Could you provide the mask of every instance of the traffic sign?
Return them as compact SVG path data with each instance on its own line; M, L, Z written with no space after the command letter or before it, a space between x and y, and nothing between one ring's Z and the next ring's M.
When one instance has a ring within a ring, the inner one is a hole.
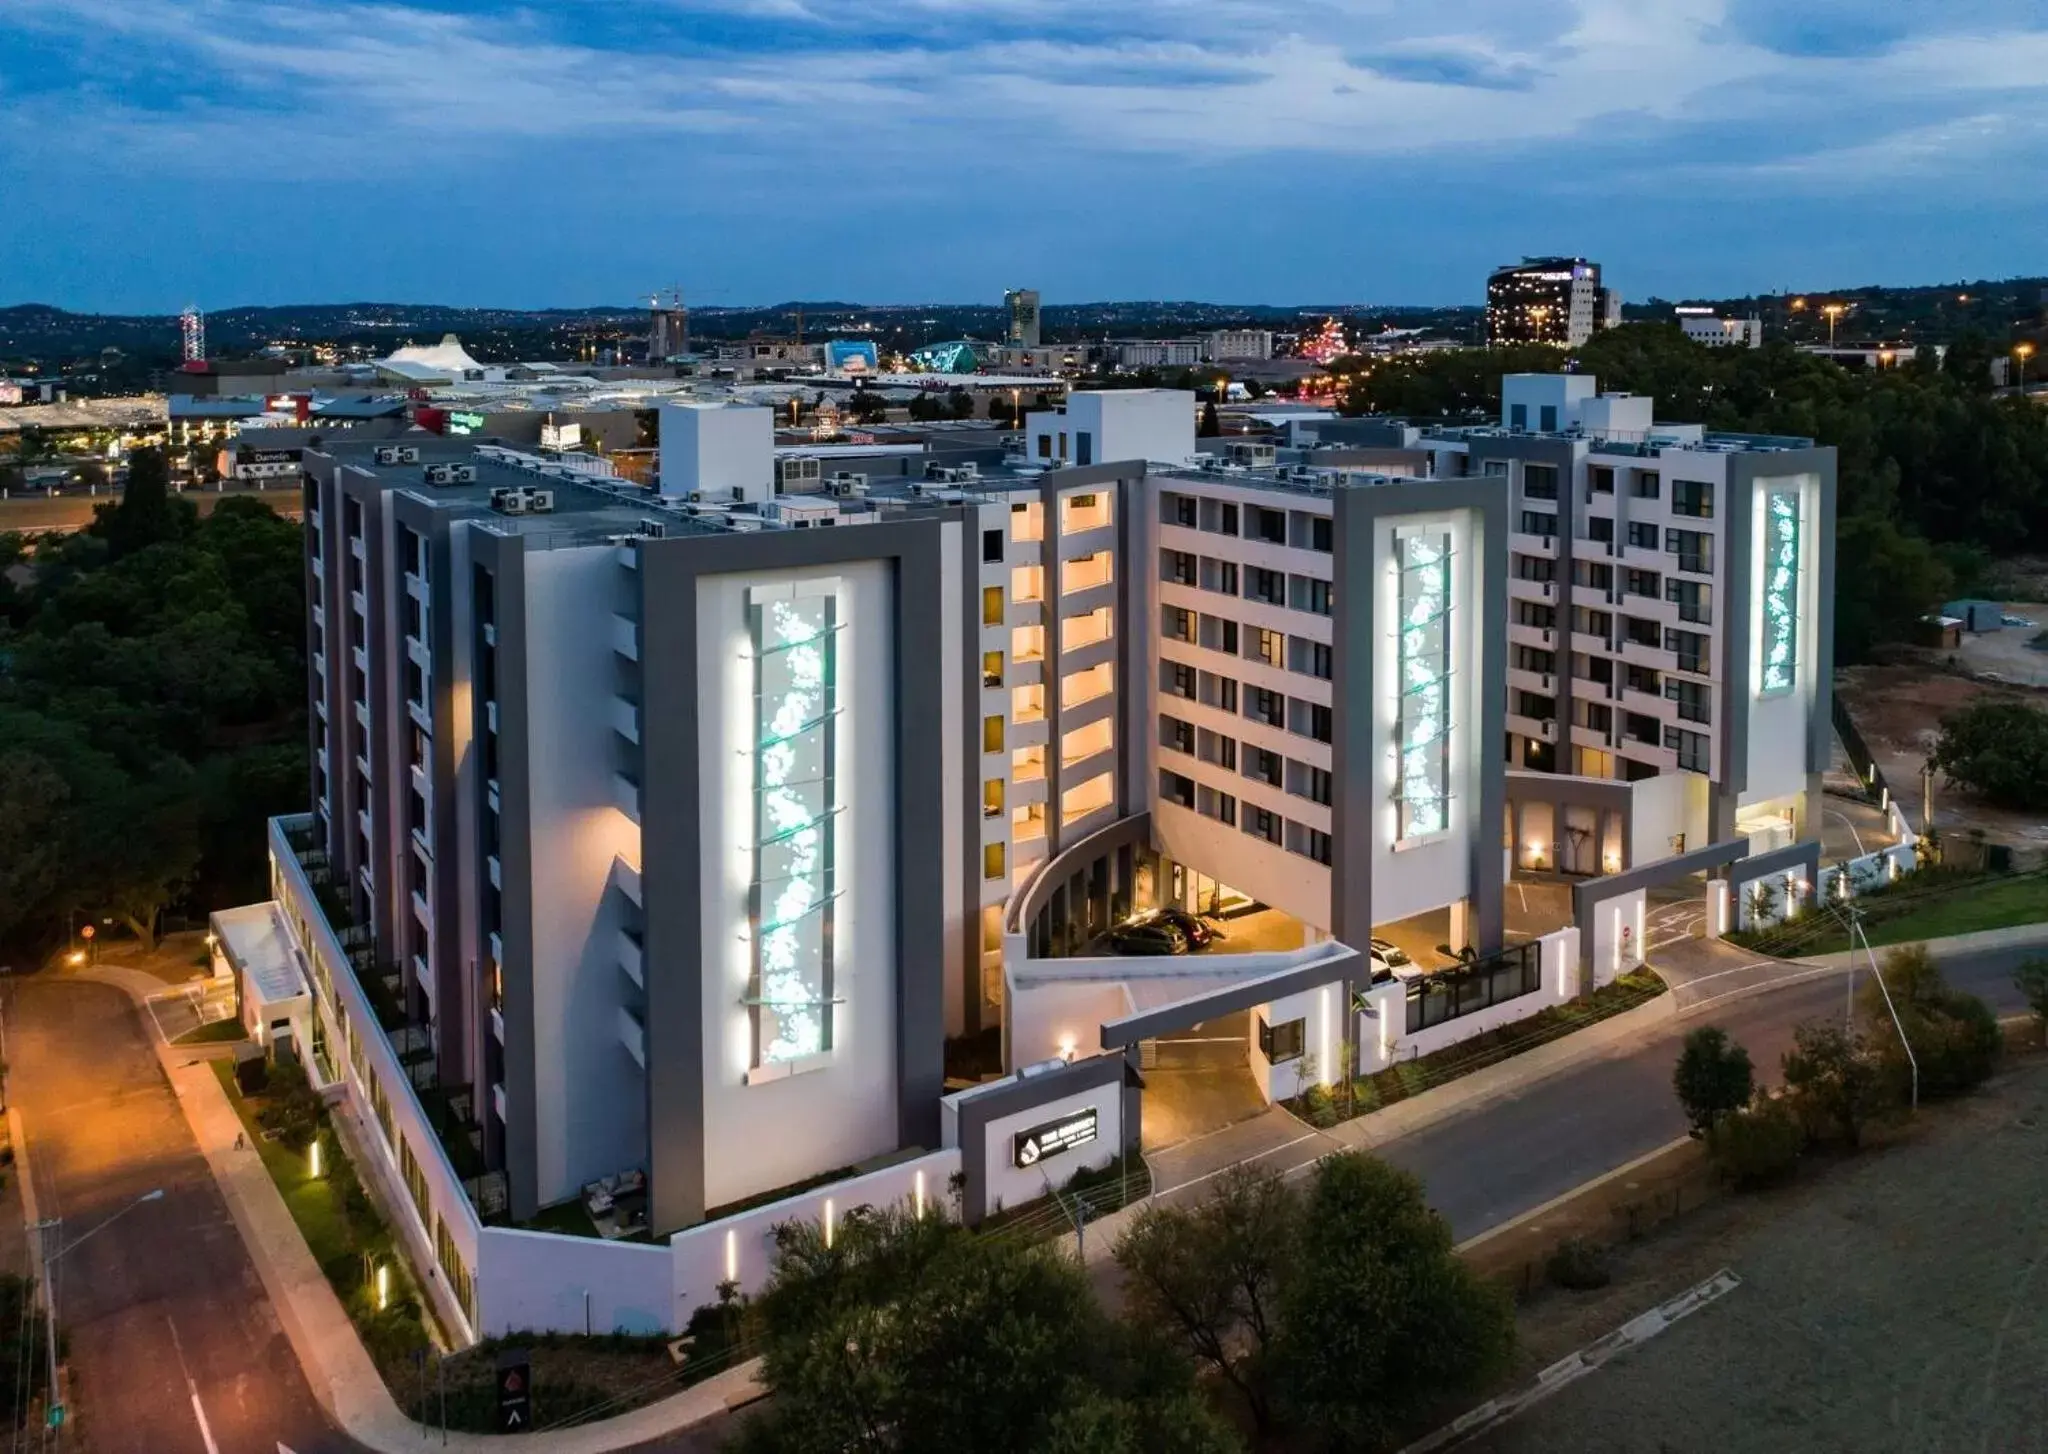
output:
M80 931L83 938L89 940L95 936L96 930L92 924L86 924Z
M66 1412L64 1403L58 1402L50 1405L46 1413L46 1426L53 1429L61 1428L65 1422Z

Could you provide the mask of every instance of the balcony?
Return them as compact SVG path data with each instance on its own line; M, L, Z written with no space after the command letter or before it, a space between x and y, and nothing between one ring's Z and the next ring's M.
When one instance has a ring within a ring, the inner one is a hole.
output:
M618 930L618 950L620 966L635 985L644 989L644 948L640 935L632 929L623 927Z
M615 731L627 741L637 745L640 741L639 722L639 707L637 703L615 694L610 700L610 717Z
M615 613L612 618L611 635L613 649L619 655L634 661L640 660L639 623L626 617Z
M1062 653L1070 653L1110 640L1112 635L1112 612L1106 605L1084 615L1064 619L1059 625Z
M500 860L496 854L488 854L485 859L488 877L493 887L502 889Z
M646 1069L647 1059L646 1033L641 1017L631 1009L622 1005L618 1013L618 1034L621 1042L642 1069Z
M1013 688L1010 715L1012 724L1021 726L1045 721L1045 691L1043 685Z
M1043 783L1046 777L1046 751L1043 745L1016 752L1013 756L1011 775L1012 784Z
M1064 770L1088 759L1108 752L1114 746L1114 735L1111 722L1107 718L1063 734L1060 746L1060 759Z
M1110 695L1115 689L1115 675L1113 667L1107 662L1085 670L1074 672L1061 679L1061 704L1063 712L1077 708L1084 704Z
M1043 840L1046 833L1046 818L1045 805L1041 803L1015 808L1012 813L1011 840L1021 852L1026 844L1036 840Z
M1104 772L1061 794L1061 819L1063 826L1070 826L1099 812L1112 809L1114 805L1114 774L1109 772Z
M640 784L636 778L622 771L613 774L613 791L615 805L638 827L642 824Z
M1071 595L1109 584L1112 580L1112 555L1106 551L1065 561L1061 568L1062 594Z
M1072 535L1109 526L1112 522L1108 492L1096 492L1064 496L1060 501L1063 535Z
M1017 665L1042 662L1044 658L1045 632L1043 625L1032 625L1014 628L1011 632L1010 650L1009 654L1011 663Z

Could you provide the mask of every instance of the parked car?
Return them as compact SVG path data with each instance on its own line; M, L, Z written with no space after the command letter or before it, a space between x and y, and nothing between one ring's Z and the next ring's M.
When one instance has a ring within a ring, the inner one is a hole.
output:
M1372 966L1372 981L1378 983L1397 977L1406 979L1415 977L1420 973L1407 953L1392 942L1374 937L1370 940L1369 953Z
M1189 952L1190 944L1189 937L1173 924L1154 915L1113 926L1107 936L1108 947L1115 953L1123 955L1179 955Z
M1188 938L1191 950L1200 951L1219 939L1226 937L1221 930L1200 917L1176 907L1167 907L1156 912L1156 920L1173 926Z

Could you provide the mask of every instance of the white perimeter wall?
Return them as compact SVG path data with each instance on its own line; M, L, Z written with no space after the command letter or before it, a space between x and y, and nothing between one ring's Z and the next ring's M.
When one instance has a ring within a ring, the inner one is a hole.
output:
M1398 1062L1427 1054L1529 1016L1574 997L1577 991L1579 930L1568 927L1541 938L1541 988L1510 1001L1409 1035L1406 1031L1406 989L1398 980L1373 986L1367 995L1375 1013L1356 1017L1360 1070L1368 1074Z
M1749 711L1745 791L1738 798L1738 807L1806 793L1809 734L1817 697L1815 638L1820 620L1818 597L1818 477L1810 473L1755 481L1751 499L1738 507L1750 509L1752 536L1748 583L1750 595L1749 702L1729 704L1729 709ZM1792 691L1769 697L1758 695L1763 673L1766 500L1770 493L1789 488L1797 489L1801 495L1799 608L1796 642L1796 685Z
M893 572L884 562L869 561L801 571L704 576L698 587L701 806L705 1204L716 1207L897 1149L894 716L896 712ZM751 586L831 578L839 581L836 677L838 682L836 873L833 1049L823 1067L751 1086L745 1081L752 1058L750 1016L742 1003L750 978L748 897L752 866L754 673L746 597Z
M772 1271L775 1227L792 1221L838 1222L850 1209L865 1205L879 1208L901 1204L957 1211L952 1202L951 1179L961 1166L958 1149L945 1149L677 1233L665 1249L655 1249L670 1260L670 1276L653 1286L653 1293L671 1293L678 1328L696 1308L717 1302L719 1282L735 1280L744 1294L759 1293Z
M489 1290L482 1307L483 1337L525 1330L647 1334L672 1331L687 1320L691 1308L672 1306L671 1249L644 1243L614 1242L489 1226L481 1231L479 1288Z
M1502 745L1480 718L1482 635L1488 626L1479 607L1480 520L1474 511L1462 510L1447 514L1383 518L1375 524L1368 579L1342 587L1377 591L1376 629L1372 703L1341 703L1339 710L1369 710L1373 715L1372 747L1367 762L1352 769L1375 774L1373 823L1344 825L1344 832L1366 832L1372 850L1372 922L1379 925L1450 904L1472 895L1473 834L1484 834L1489 843L1498 841L1499 822L1479 823L1481 753L1497 758ZM1392 625L1399 620L1399 583L1391 540L1396 527L1446 528L1450 533L1452 606L1450 792L1447 830L1396 848L1397 811L1390 798L1397 785L1398 647Z
M1249 1066L1260 1090L1269 1102L1298 1096L1312 1073L1316 1084L1334 1085L1340 1075L1342 1054L1337 1041L1342 1032L1339 984L1328 984L1254 1008L1248 1028ZM1257 1030L1259 1019L1274 1027L1299 1019L1304 1021L1303 1057L1270 1064L1261 1052Z
M584 1183L645 1163L647 1141L645 1076L619 1038L619 1011L630 984L618 962L619 900L605 893L614 857L641 862L640 831L614 804L611 705L616 686L613 653L591 646L608 640L621 569L611 546L528 551L526 558L527 719L529 754L533 1015L537 1194L543 1206L576 1196Z

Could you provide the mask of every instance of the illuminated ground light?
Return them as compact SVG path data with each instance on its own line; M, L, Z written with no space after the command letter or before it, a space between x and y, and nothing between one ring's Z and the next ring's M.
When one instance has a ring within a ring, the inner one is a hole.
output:
M1766 497L1766 526L1764 559L1762 692L1771 693L1787 692L1794 687L1797 667L1797 624L1800 538L1799 497L1795 491L1773 491Z
M835 890L831 819L835 813L834 754L836 598L829 593L794 595L785 590L757 595L753 615L756 670L755 851L753 894L755 964L749 1002L753 1010L756 1066L801 1060L830 1048L830 951Z
M1432 834L1447 827L1449 760L1449 536L1441 532L1396 535L1399 589L1397 741L1399 745L1399 840Z

